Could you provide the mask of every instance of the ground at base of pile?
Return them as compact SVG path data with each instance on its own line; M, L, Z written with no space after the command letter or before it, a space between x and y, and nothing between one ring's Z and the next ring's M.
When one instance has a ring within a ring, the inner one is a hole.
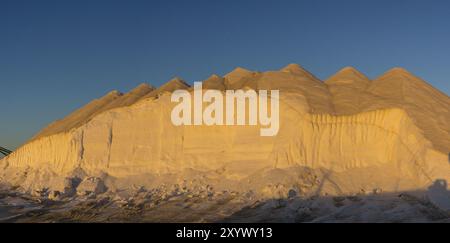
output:
M250 193L227 192L213 193L176 193L168 195L156 190L139 190L132 193L128 192L120 193L107 193L96 195L77 196L56 201L34 197L10 191L0 191L0 222L11 222L24 223L35 222L42 223L65 222L83 222L87 223L110 222L176 222L180 223L191 222L231 222L246 223L279 222L293 223L308 222L440 222L450 222L450 213L437 207L425 198L413 192L409 193L359 195L332 197L314 197L304 198L294 195L290 198L261 200Z

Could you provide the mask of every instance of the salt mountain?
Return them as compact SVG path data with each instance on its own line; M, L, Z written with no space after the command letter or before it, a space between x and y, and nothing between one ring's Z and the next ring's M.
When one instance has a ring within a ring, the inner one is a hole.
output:
M0 161L0 181L18 186L29 192L45 188L55 191L65 192L67 178L102 178L110 190L128 187L134 185L153 187L163 184L206 183L218 189L229 189L256 192L265 197L284 195L293 188L302 193L343 194L380 189L386 192L393 192L424 189L438 179L450 181L450 98L404 69L395 68L372 81L352 67L345 68L323 82L296 64L291 64L278 71L254 72L238 68L223 77L214 75L203 82L203 88L222 90L231 89L280 90L280 131L276 137L259 137L259 126L173 126L170 120L171 109L177 104L170 102L170 93L177 89L192 90L187 83L177 78L156 89L144 83L125 95L114 91L99 99L95 100L61 120L53 122L12 154ZM273 185L283 185L275 190Z

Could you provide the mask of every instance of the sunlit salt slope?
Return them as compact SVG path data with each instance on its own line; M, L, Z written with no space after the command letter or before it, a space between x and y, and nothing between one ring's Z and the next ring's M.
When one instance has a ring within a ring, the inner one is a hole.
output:
M170 120L170 113L175 104L170 101L170 93L177 89L192 90L187 83L178 78L172 80L157 89L144 84L126 94L114 91L99 99L95 100L61 120L52 123L11 155L1 161L1 177L3 181L20 186L26 190L34 190L39 187L59 188L63 178L76 176L108 178L107 183L109 188L126 187L132 185L155 186L159 183L174 183L191 178L195 173L224 188L234 186L242 190L259 190L267 185L282 181L289 187L295 184L302 187L298 182L304 179L304 171L315 177L321 193L335 194L350 193L379 188L385 191L422 190L438 179L450 180L450 98L422 80L403 69L395 68L374 80L369 80L365 75L350 67L345 68L323 82L296 64L291 64L279 71L255 72L238 68L223 77L214 75L204 81L204 88L222 90L231 89L280 90L280 131L276 137L260 137L258 126L173 126ZM293 176L292 171L303 171L297 175Z

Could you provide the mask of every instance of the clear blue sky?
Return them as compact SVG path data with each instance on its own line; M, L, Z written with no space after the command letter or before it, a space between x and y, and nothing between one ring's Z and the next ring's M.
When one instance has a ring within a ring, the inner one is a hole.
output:
M51 121L61 118L94 98L99 97L113 89L126 91L145 81L157 86L175 76L180 76L189 82L204 79L213 73L224 74L238 66L256 70L278 69L289 63L298 63L321 78L326 78L342 67L349 65L354 66L372 78L395 66L401 66L420 76L445 93L450 94L450 1L444 0L425 1L405 0L374 1L354 0L275 1L217 0L202 1L198 0L163 1L65 0L52 1L42 0L1 0L0 5L0 75L2 111L0 121L0 146L15 148Z

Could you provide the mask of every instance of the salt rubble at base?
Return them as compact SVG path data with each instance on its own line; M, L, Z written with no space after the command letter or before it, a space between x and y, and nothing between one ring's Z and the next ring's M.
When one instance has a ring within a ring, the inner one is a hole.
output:
M4 193L0 190L0 222L313 222L317 223L322 222L450 222L450 213L436 207L422 192L413 192L397 194L385 194L380 191L362 192L354 195L338 196L307 197L291 189L286 196L282 185L271 185L271 192L278 195L271 199L264 199L259 197L253 192L219 191L208 185L199 184L195 187L186 187L179 185L162 185L156 188L148 189L141 187L132 187L126 190L110 191L98 195L89 194L67 198L56 201L35 197L30 197L25 194Z
M223 191L252 196L258 201L281 200L297 195L303 198L343 196L372 193L391 195L407 192L420 192L427 202L447 210L448 189L428 190L437 181L450 181L450 166L448 154L450 146L450 99L423 81L404 70L396 68L372 81L353 68L345 68L323 83L298 65L289 65L280 71L254 72L239 68L224 77L212 76L204 83L212 89L280 89L280 134L272 138L260 138L259 127L174 127L170 121L170 111L174 105L170 101L170 92L176 89L192 90L180 79L175 79L157 89L144 85L125 95L113 92L77 111L66 118L51 124L13 154L0 161L0 178L2 182L26 193L56 201L82 197L93 198L101 195L122 193L133 187L151 190L166 185L198 191L215 195Z

